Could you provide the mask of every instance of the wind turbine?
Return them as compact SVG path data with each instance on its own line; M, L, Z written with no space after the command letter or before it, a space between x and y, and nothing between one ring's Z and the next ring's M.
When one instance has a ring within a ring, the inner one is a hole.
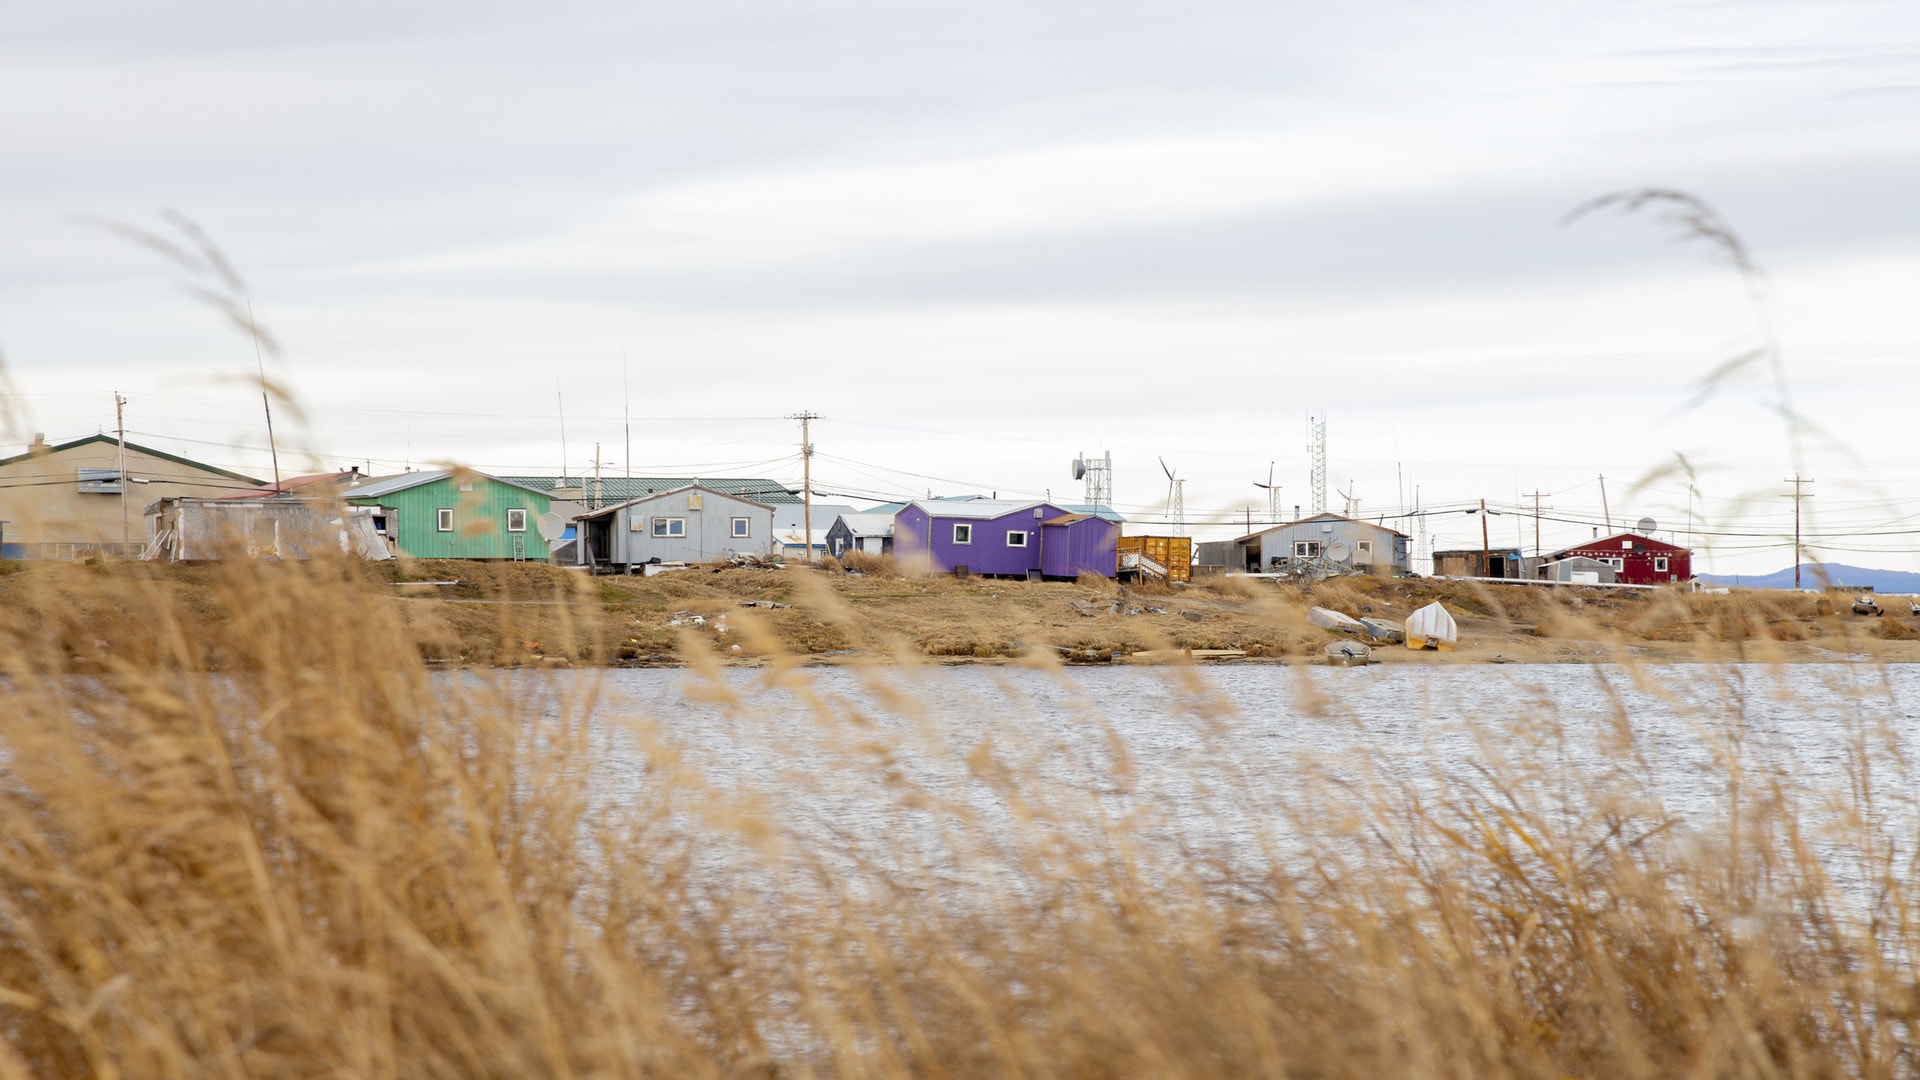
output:
M1273 483L1274 462L1270 461L1269 478L1265 484L1255 480L1254 486L1267 490L1269 514L1269 524L1280 524L1280 486Z
M1161 457L1159 461L1169 481L1168 508L1174 535L1179 536L1186 535L1184 515L1184 481L1179 480Z

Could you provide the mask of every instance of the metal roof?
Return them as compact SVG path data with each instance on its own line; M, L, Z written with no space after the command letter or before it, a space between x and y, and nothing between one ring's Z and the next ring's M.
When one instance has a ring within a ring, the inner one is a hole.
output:
M52 454L90 444L105 443L117 446L121 445L117 437L97 434L56 444L37 443L21 453L0 460L0 467L39 456ZM129 450L255 485L260 485L264 482L258 479L128 441L124 445Z
M850 534L856 537L867 536L892 536L895 518L892 514L880 513L841 514L838 520L845 523Z
M349 501L357 501L380 497L421 486L454 476L454 472L447 470L433 470L421 472L408 473L382 479L349 490L341 496ZM549 493L519 482L469 470L461 475L469 475L519 488L544 497Z
M768 504L799 503L804 501L798 492L775 480L760 478L723 478L603 477L596 481L591 477L513 476L500 479L551 495L554 490L563 486L569 488L580 487L591 492L597 483L596 501L607 504L622 502L697 485L709 491Z
M920 508L931 518L974 518L990 520L1010 515L1024 510L1055 505L1041 500L1013 500L974 499L966 501L916 500L909 504Z
M689 483L676 488L647 493L626 501L598 507L577 517L581 520L604 516L640 503L687 491L698 490L762 509L773 510L774 506L747 498L740 494L718 491L701 483Z
M1327 521L1346 522L1386 532L1398 537L1406 537L1407 534L1375 522L1347 518L1341 515L1327 512L1276 525L1237 537L1234 542L1239 543L1278 530L1318 521Z

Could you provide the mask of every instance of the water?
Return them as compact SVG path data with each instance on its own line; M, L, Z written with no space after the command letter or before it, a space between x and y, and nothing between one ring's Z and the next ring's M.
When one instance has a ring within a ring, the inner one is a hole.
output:
M1540 807L1564 798L1589 809L1596 789L1632 796L1649 815L1669 814L1691 828L1722 830L1735 759L1744 785L1777 783L1812 797L1843 796L1854 788L1863 744L1910 757L1919 728L1920 668L1857 665L1597 667L1574 665L1408 665L1356 669L1251 665L1204 668L815 668L776 673L731 669L712 676L662 669L608 671L598 719L617 729L632 721L654 742L619 739L606 764L614 787L669 774L728 801L747 801L817 854L941 865L955 871L983 846L1018 843L1036 820L1067 829L1125 820L1129 835L1227 860L1246 859L1335 822L1340 806L1384 786L1437 798L1488 778L1477 766L1504 760L1506 781ZM1883 794L1886 814L1909 814L1903 781Z

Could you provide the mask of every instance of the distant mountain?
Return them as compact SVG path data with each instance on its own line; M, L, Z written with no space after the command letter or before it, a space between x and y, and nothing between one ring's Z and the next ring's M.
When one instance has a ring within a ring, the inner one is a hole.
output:
M1805 563L1800 568L1803 588L1819 588L1824 581L1836 586L1870 587L1878 593L1899 594L1920 594L1920 573L1865 568L1835 563ZM1762 589L1792 589L1794 584L1794 568L1787 568L1764 575L1723 575L1701 574L1697 577L1704 584Z

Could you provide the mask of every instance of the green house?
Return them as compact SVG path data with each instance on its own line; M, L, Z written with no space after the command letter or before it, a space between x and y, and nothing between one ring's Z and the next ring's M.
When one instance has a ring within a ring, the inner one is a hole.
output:
M539 518L550 511L550 496L533 489L468 470L410 473L379 480L352 489L345 497L350 504L375 507L375 526L400 556L415 558L547 560L551 549L539 530Z

